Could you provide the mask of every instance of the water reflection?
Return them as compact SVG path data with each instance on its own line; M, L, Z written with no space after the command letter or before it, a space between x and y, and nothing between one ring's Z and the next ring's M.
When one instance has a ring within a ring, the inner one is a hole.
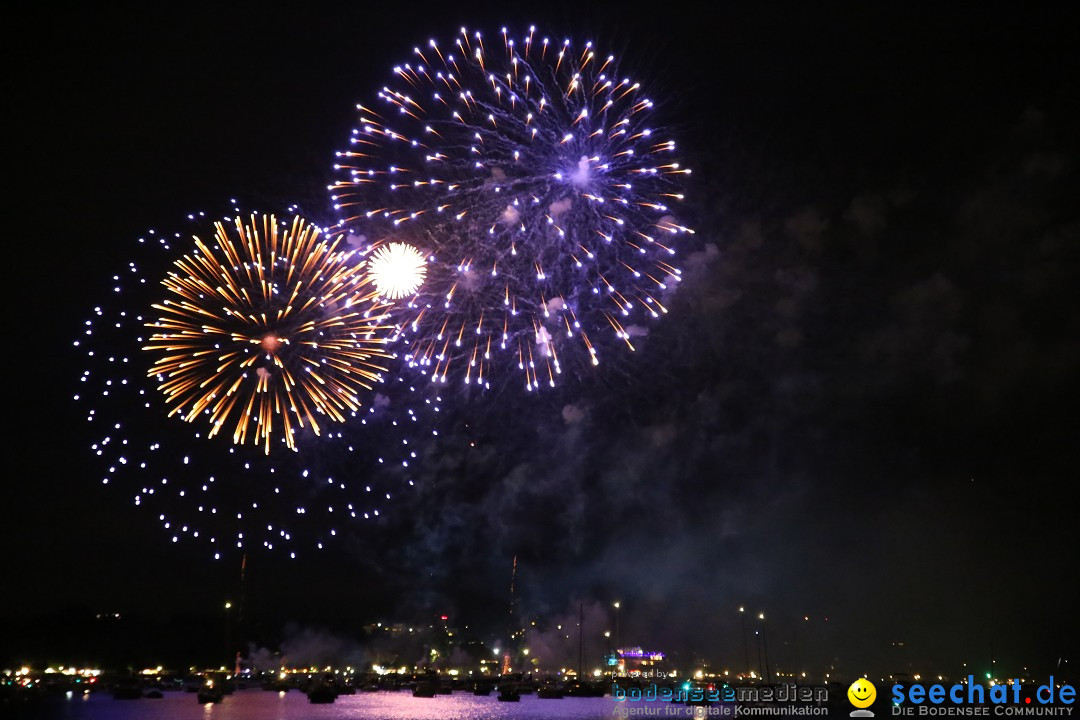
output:
M437 695L433 698L415 698L408 692L389 691L340 697L332 704L312 705L303 693L249 690L235 692L218 704L200 705L193 693L167 692L161 700L116 700L105 694L95 694L84 700L62 701L49 716L71 720L302 720L429 720L436 717L442 720L596 720L611 718L617 705L609 698L567 698L559 700L543 700L533 695L523 696L518 703L500 703L496 696L475 696L471 694Z

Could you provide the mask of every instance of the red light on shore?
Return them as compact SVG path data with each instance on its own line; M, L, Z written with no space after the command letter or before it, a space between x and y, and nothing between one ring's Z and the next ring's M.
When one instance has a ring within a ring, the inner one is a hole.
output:
M439 618L443 621L447 621L448 619L448 615L443 615Z

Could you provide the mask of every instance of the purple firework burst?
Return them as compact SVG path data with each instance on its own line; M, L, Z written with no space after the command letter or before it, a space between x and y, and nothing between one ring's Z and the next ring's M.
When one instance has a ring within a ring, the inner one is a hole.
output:
M665 297L680 281L676 260L678 235L694 232L679 221L672 206L683 200L682 186L689 172L677 159L675 141L653 125L654 104L635 81L618 73L614 56L597 54L590 42L581 47L537 36L534 27L517 43L504 31L495 42L463 29L452 46L415 47L413 61L394 68L395 81L381 89L373 105L358 105L359 119L347 150L338 153L337 178L330 188L342 227L365 243L406 242L428 257L427 281L412 295L398 300L392 311L406 362L441 383L451 376L486 388L511 365L517 365L528 390L552 384L569 364L596 365L607 343L633 347L632 338L647 333L647 323L666 312Z

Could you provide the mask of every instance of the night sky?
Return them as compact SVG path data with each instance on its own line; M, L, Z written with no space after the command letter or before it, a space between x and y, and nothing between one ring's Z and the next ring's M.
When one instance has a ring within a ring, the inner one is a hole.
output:
M774 666L960 674L962 666L1046 675L1077 650L1075 409L1080 361L1080 77L1074 32L1057 6L725 4L708 19L675 2L645 12L568 3L486 10L481 7L298 3L280 10L134 5L126 9L52 8L8 31L11 59L5 79L9 179L7 225L8 454L0 513L5 576L0 612L5 625L115 611L158 623L178 616L218 618L222 602L238 592L238 560L214 562L198 544L172 544L151 516L99 482L73 395L84 364L70 345L139 233L236 197L265 208L296 203L325 218L332 156L349 134L353 104L371 97L415 45L469 28L539 27L613 50L650 91L694 169L687 218L699 233L681 256L686 278L665 318L635 353L536 397L508 387L486 397L446 395L453 421L443 441L427 450L423 483L380 521L319 556L296 561L268 552L249 556L249 635L261 645L310 631L345 636L374 619L425 622L445 612L486 640L502 631L512 559L518 557L518 597L524 614L553 619L587 603L597 623L611 625L617 599L623 641L736 666L743 656L737 607L767 612ZM37 657L36 634L24 632L0 661Z

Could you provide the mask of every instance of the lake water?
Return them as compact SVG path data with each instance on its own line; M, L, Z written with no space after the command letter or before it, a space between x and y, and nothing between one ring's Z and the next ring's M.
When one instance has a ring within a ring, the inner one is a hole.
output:
M408 691L367 693L339 697L333 704L311 704L303 693L295 691L285 693L248 690L235 692L216 705L200 705L193 693L169 692L162 699L116 700L105 693L56 700L36 709L34 716L60 720L426 720L434 718L449 720L597 720L622 716L628 704L614 702L610 697L546 700L525 694L518 703L499 702L495 694L481 698L470 694L438 695L433 698L414 698ZM663 717L665 711L682 711L681 717L693 717L686 707L670 706L666 703L652 703Z

